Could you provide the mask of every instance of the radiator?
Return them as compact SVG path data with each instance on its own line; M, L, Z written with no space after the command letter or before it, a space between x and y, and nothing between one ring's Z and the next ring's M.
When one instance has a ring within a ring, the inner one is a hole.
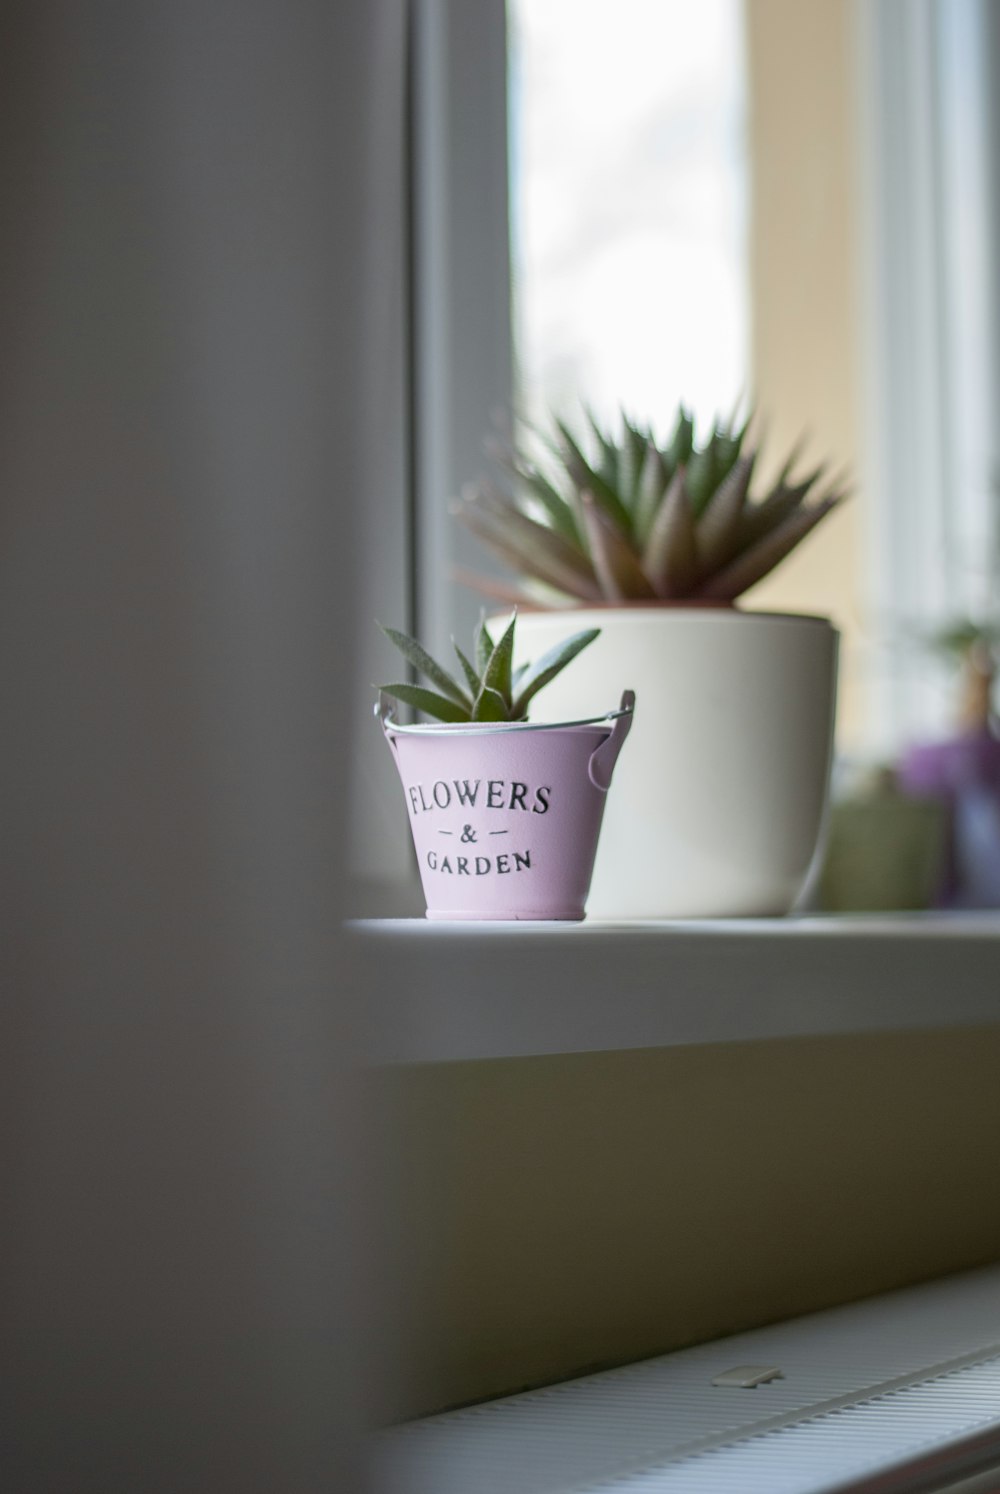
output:
M836 1494L944 1494L1000 1494L1000 1436L1000 1268L988 1268L616 1369L395 1427L377 1438L374 1453L376 1494Z

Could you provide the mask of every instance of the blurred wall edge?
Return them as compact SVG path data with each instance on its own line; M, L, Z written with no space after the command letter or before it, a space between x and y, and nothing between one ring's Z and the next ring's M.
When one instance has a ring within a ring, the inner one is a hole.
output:
M352 981L339 961L344 724L351 627L350 505L362 500L363 390L377 385L362 334L365 308L377 296L371 192L378 143L373 75L379 49L399 41L395 7L370 0L8 0L0 19L0 154L3 188L0 284L0 816L3 1030L0 1046L0 1155L3 1171L0 1483L6 1493L360 1490L351 1437L359 1412L352 1342L363 1297L350 1271L360 1158L350 1070Z

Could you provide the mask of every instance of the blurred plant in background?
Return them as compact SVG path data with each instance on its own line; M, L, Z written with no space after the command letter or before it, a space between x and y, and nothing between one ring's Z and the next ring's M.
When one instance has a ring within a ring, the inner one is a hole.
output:
M954 731L942 740L913 744L894 767L887 765L860 777L834 807L820 889L823 906L836 911L926 907L934 904L959 908L1000 908L1000 734L994 701L1000 662L1000 484L994 483L994 532L987 557L983 606L914 635L919 648L950 663L955 683Z

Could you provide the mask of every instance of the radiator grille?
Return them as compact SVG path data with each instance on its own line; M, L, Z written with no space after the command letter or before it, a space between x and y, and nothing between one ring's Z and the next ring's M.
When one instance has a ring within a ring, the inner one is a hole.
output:
M871 1487L880 1491L942 1488L948 1475L1000 1460L1000 1269L989 1269L593 1376L411 1424L383 1434L377 1452L379 1494L631 1494L822 1494ZM741 1362L775 1364L785 1377L754 1390L712 1388L711 1377Z
M767 1494L831 1494L876 1485L881 1494L939 1488L950 1467L955 1475L989 1461L1000 1463L1000 1356L991 1360L775 1430L635 1474L586 1486L589 1494ZM1000 1474L993 1488L1000 1489Z

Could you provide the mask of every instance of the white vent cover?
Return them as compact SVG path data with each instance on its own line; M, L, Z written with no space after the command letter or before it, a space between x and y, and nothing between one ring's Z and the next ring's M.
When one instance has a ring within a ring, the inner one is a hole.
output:
M879 1494L940 1490L952 1479L1000 1464L1000 1268L990 1268L571 1382L394 1428L377 1439L377 1494L827 1494L878 1489ZM740 1365L775 1366L783 1376L751 1389L711 1385L719 1374ZM1000 1475L974 1488L1000 1490Z

